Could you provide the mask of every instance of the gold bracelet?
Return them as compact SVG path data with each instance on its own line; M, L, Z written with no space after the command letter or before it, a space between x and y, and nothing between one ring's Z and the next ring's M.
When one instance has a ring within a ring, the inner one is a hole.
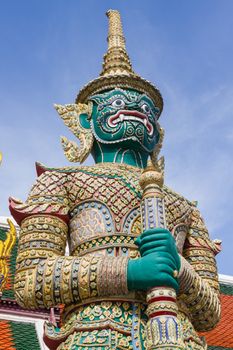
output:
M127 271L128 257L121 257L105 256L102 261L103 266L98 269L98 277L97 282L98 286L97 288L99 296L123 295L128 293L127 282Z

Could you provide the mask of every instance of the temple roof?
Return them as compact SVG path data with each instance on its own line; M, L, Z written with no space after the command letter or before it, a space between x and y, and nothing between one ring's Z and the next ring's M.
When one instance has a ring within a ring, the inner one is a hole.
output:
M37 335L37 333L35 328L35 324L31 323L19 322L15 321L1 320L0 318L0 340L1 338L0 346L0 350L27 350L31 349L35 350L39 350L41 349Z
M226 279L226 278L220 276L221 298L222 312L221 319L219 323L216 328L211 331L205 333L201 333L206 337L206 340L209 346L208 349L233 349L233 279L231 278Z

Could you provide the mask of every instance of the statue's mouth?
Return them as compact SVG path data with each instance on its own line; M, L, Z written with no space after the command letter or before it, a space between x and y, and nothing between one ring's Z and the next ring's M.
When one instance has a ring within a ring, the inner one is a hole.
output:
M137 111L123 110L119 110L116 114L112 115L108 120L108 123L110 127L114 127L119 123L123 122L124 121L136 121L141 123L145 126L147 130L149 135L152 136L153 134L154 129L153 126L149 120L147 115L144 114Z

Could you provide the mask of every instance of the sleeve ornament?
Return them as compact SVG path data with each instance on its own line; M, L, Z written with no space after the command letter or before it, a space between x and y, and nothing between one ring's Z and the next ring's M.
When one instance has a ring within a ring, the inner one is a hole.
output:
M48 308L60 304L70 305L87 299L111 295L127 294L127 275L126 277L128 259L124 257L109 257L95 256L90 254L84 257L64 256L68 229L67 225L60 219L53 216L45 215L37 215L24 219L21 225L21 229L19 247L19 252L17 260L17 272L15 282L15 292L17 300L22 307L29 308Z
M21 202L11 201L11 212L21 226L17 262L15 282L15 295L18 303L23 307L31 309L40 308L47 308L61 304L69 305L86 299L112 295L127 294L127 265L128 259L124 257L110 257L96 256L89 254L82 257L65 256L65 251L68 235L68 222L69 204L66 188L67 179L65 175L55 172L45 172L38 178L36 183L33 187L25 204Z
M189 232L186 241L183 253L184 258L181 255L181 267L178 278L180 287L179 294L179 299L185 302L188 308L192 322L196 330L201 331L206 331L211 329L216 325L220 318L221 308L219 298L219 288L217 271L215 257L216 248L213 242L210 241L207 230L198 210L195 208L192 214L192 219Z

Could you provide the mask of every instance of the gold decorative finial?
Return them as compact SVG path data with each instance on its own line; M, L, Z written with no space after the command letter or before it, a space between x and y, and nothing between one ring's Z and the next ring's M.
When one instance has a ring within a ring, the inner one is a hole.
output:
M11 221L11 220L7 219L7 221L9 225L9 229L6 235L6 239L4 241L0 239L0 297L1 297L6 284L9 272L9 268L8 264L10 256L11 251L13 248L16 241L16 229L14 225ZM2 154L0 151L0 163L1 165L2 158Z
M151 159L149 157L146 167L142 173L139 180L140 185L144 192L151 188L152 185L152 187L157 186L162 187L164 182L164 173L162 169L160 168L158 163L154 164L153 163Z
M123 32L120 14L117 10L109 10L106 14L109 19L109 29L107 41L108 41L108 48L107 52L104 56L103 69L99 76L114 75L119 74L134 75L129 57L126 51L125 40Z
M8 218L9 229L7 233L6 238L4 241L0 240L0 296L1 296L7 282L9 271L8 261L10 257L11 250L12 250L16 241L16 230L14 224Z

